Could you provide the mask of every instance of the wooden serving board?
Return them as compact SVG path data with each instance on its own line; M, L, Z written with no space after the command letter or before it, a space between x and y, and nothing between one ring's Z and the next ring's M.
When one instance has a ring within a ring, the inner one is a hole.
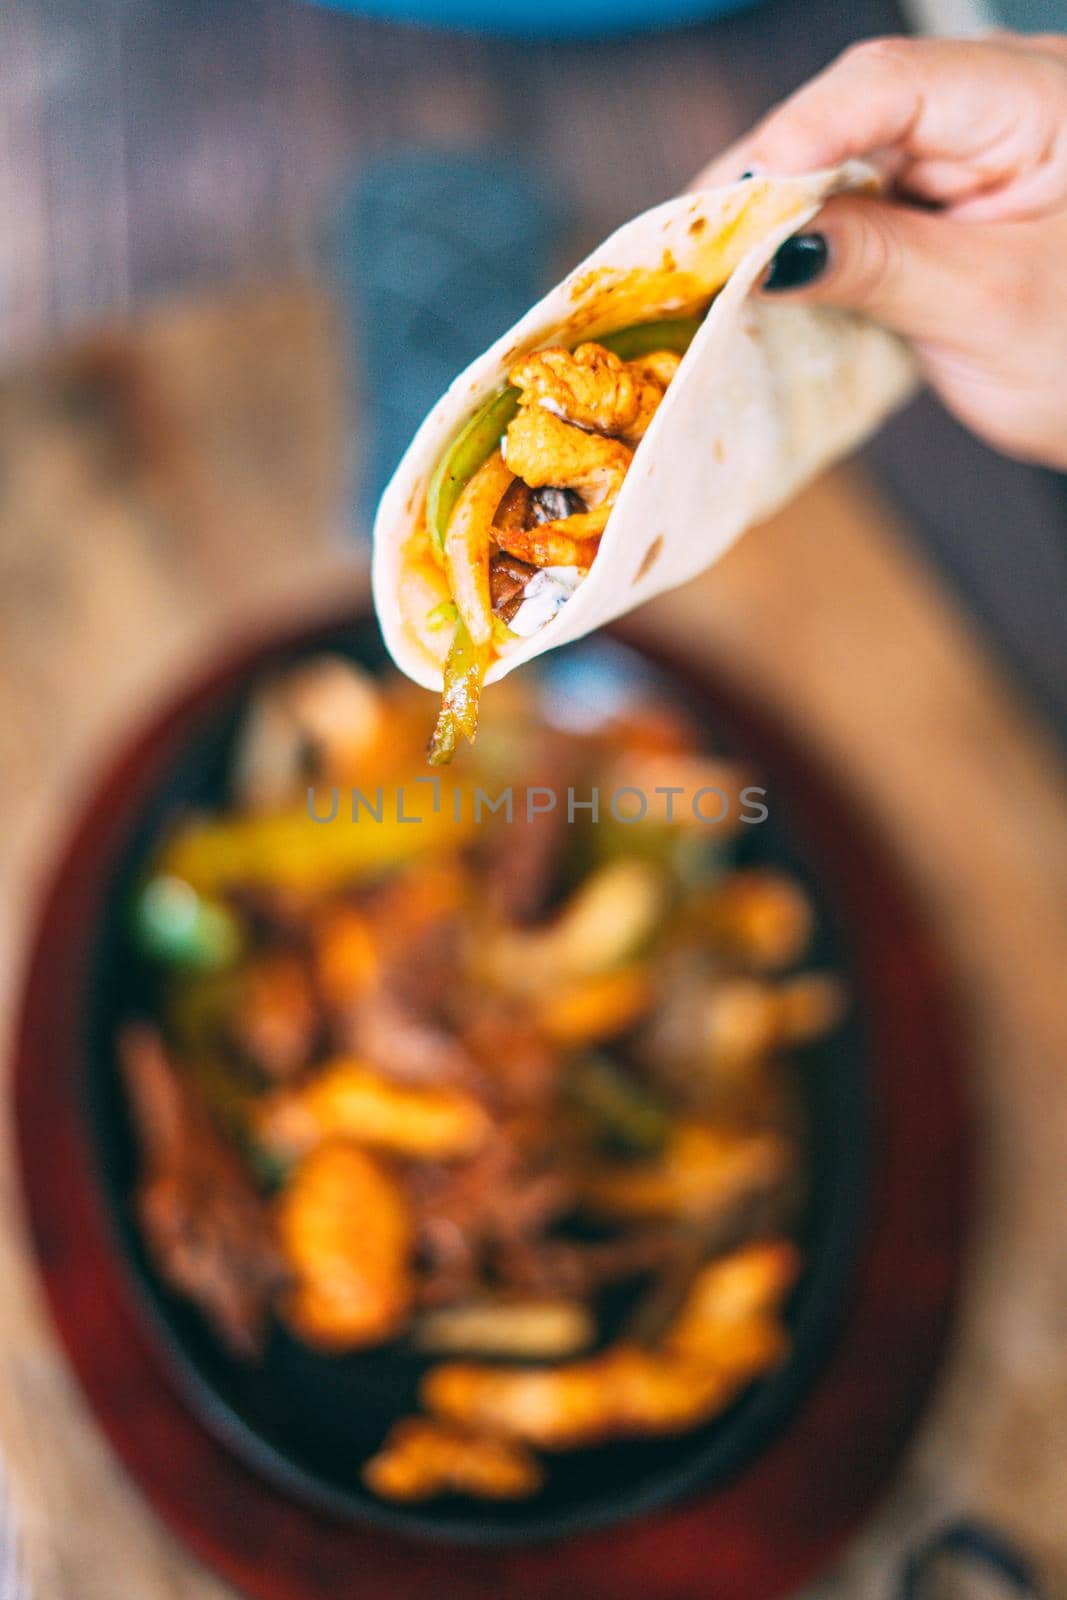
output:
M1050 739L1012 692L968 620L939 587L898 521L855 467L826 476L772 523L751 533L711 574L649 608L648 623L675 644L718 656L841 773L890 841L952 967L981 1116L982 1213L960 1334L936 1404L892 1496L833 1576L834 1594L879 1593L890 1562L942 1513L961 1507L995 1516L1067 1582L1062 1532L1067 1495L1067 1030L1067 787ZM342 536L341 395L330 312L312 288L297 287L235 301L172 308L125 335L107 335L0 385L0 671L7 689L0 717L0 1009L11 1022L35 894L87 780L118 735L210 652L270 616L292 621L364 583L356 546ZM59 1355L34 1278L5 1139L0 1165L0 1435L32 1577L45 1600L202 1600L228 1592L161 1530L103 1443Z

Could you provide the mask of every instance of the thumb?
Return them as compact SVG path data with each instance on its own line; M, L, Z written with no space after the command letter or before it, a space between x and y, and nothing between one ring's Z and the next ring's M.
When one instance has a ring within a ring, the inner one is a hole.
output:
M763 281L762 292L860 311L909 338L920 342L963 333L970 318L981 318L979 270L988 241L978 239L979 227L871 197L841 196L829 201L805 233L785 241L776 254Z

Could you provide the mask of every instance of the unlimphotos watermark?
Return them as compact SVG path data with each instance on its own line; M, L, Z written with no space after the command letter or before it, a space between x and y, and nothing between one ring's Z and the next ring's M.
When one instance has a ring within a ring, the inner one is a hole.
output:
M383 785L368 793L356 788L343 792L337 785L321 794L313 785L307 791L308 818L321 825L341 821L354 823L418 825L430 815L449 813L456 824L503 820L509 823L555 812L565 813L567 822L598 823L609 818L622 826L647 821L670 823L691 820L708 827L734 821L751 826L768 819L767 789L749 784L732 793L719 786L658 785L650 790L626 784L609 792L595 786L586 791L532 785L519 788L510 785L494 794L479 786L453 788L445 795L440 776L416 776L411 782L422 787L414 794L405 786L387 790Z

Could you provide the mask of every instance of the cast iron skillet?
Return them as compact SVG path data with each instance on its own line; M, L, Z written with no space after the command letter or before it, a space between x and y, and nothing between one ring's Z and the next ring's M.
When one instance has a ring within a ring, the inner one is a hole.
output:
M217 805L223 799L234 735L249 693L269 670L323 649L342 651L376 672L386 665L376 627L364 619L323 628L247 660L195 717L187 720L147 774L108 879L83 998L87 1049L84 1099L98 1170L117 1245L156 1340L165 1348L176 1380L203 1421L251 1465L303 1499L333 1514L368 1518L406 1533L478 1543L544 1539L603 1525L732 1478L780 1434L831 1351L867 1207L872 1106L869 1075L871 1011L863 975L851 959L854 932L832 901L790 813L790 796L763 750L750 748L723 705L711 703L689 675L615 641L585 642L546 659L549 690L592 704L649 681L695 713L718 749L750 757L768 791L769 820L742 830L741 859L782 865L804 881L817 907L818 937L811 964L841 973L852 994L848 1018L834 1036L801 1054L798 1063L809 1136L810 1194L797 1231L807 1265L787 1311L794 1351L784 1368L750 1388L726 1413L708 1425L674 1439L629 1442L552 1457L545 1489L531 1501L496 1507L454 1498L411 1509L384 1506L361 1486L360 1468L395 1418L413 1410L422 1361L401 1344L343 1358L319 1356L276 1328L259 1365L229 1358L194 1308L166 1290L145 1255L130 1206L138 1163L115 1061L114 1038L121 1019L153 1009L153 976L130 941L129 896L168 818L183 805Z

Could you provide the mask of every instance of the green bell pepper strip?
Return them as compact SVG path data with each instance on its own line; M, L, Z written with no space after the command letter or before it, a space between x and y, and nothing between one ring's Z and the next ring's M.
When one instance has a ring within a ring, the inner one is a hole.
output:
M630 361L660 350L668 350L684 355L703 320L701 316L648 322L601 336L597 342L624 361Z
M459 615L455 601L447 600L441 602L428 613L426 620L427 626L435 630L447 627L454 627Z
M520 392L510 385L492 396L471 418L445 453L431 477L427 493L426 517L429 534L438 552L443 552L445 534L456 503L466 484L493 452L518 410ZM633 360L657 350L669 349L683 355L701 325L702 317L691 317L647 322L601 336L597 342L623 360Z
M198 893L190 884L175 876L163 874L153 877L140 891L134 903L134 927L139 946L150 957L170 965L205 971L216 971L232 965L242 951L244 939L240 921L227 907Z
M663 1148L672 1131L673 1118L661 1100L651 1091L627 1076L611 1059L602 1055L593 1055L574 1063L565 1082L571 1099L591 1120L604 1143L624 1150L633 1155L653 1155Z
M519 390L509 386L496 394L470 419L440 462L431 479L427 493L427 528L438 552L443 552L445 534L457 501L465 485L498 446L501 438L518 410Z
M428 747L428 760L431 765L445 765L452 760L461 736L473 743L477 727L480 693L490 654L489 645L475 646L464 623L458 620L443 671L443 696L441 709Z

